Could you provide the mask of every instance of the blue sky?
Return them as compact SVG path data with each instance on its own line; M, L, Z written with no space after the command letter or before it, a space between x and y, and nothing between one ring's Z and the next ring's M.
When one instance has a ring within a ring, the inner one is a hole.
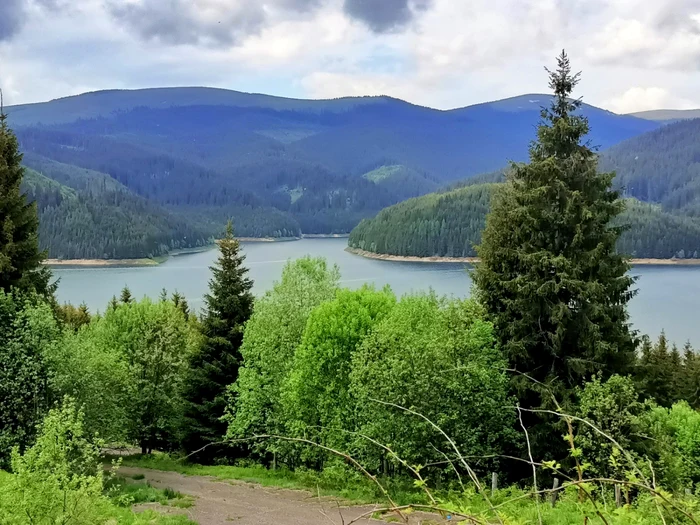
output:
M296 97L310 98L386 94L431 107L450 108L526 93L547 91L545 65L552 65L555 54L566 47L575 67L584 71L579 93L588 102L620 113L650 109L700 107L700 0L0 0L0 82L7 104L33 102L100 89L190 85L202 85Z

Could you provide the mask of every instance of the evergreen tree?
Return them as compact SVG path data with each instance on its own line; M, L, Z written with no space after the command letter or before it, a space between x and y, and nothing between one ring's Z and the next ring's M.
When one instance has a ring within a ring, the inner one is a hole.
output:
M189 319L190 312L189 310L189 306L186 299L183 295L176 291L173 293L172 298L173 304L182 312L186 319Z
M253 305L252 282L247 276L248 269L243 266L245 256L240 253L239 242L233 237L233 227L229 221L225 236L219 243L220 255L215 266L211 267L213 278L209 281L210 293L205 296L206 311L202 323L203 343L200 349L191 356L189 373L184 383L185 415L183 438L183 446L187 452L193 452L207 445L222 441L228 426L220 420L225 411L227 387L236 381L241 363L240 347L242 342L244 325L251 315ZM210 447L197 455L196 461L211 461L222 449L215 447Z
M113 296L110 300L107 307L107 311L112 310L112 311L117 309L119 305L119 301L115 295L113 295Z
M129 304L133 302L133 298L128 286L125 285L121 292L120 299L121 303L125 304Z
M635 342L628 323L627 303L634 296L627 258L615 253L615 245L622 231L610 223L622 212L624 205L611 185L614 174L597 172L597 155L584 140L589 131L588 120L577 113L582 101L569 98L581 74L573 74L566 52L561 53L556 71L548 71L554 96L550 107L543 109L536 139L530 146L530 164L514 164L507 175L507 182L496 194L478 252L482 262L476 269L474 276L480 299L490 315L510 367L548 385L548 389L560 400L568 398L574 388L599 371L605 378L615 373L625 373L635 358ZM522 407L533 408L547 403L552 394L543 394L535 383L521 374L513 374L513 386Z
M25 171L21 165L22 157L16 136L7 124L7 118L0 105L0 289L8 293L12 287L24 291L33 291L48 297L52 296L56 286L50 284L51 271L41 263L46 259L46 253L39 250L38 237L38 229L39 225L36 204L28 203L19 188Z

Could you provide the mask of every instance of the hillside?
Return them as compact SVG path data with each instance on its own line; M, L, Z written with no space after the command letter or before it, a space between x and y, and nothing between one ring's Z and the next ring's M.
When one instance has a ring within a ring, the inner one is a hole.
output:
M628 140L611 148L601 156L601 169L617 171L617 184L624 189L625 194L643 201L659 203L664 209L678 211L684 214L696 216L700 215L700 118L677 122Z
M6 108L29 167L77 192L88 205L101 206L118 196L123 205L168 218L172 233L196 229L195 239L218 234L228 218L234 218L238 235L283 237L310 234L347 233L363 219L397 202L428 193L453 182L501 167L510 159L524 161L541 106L549 101L548 95L530 95L448 111L439 111L387 97L364 97L329 100L299 100L209 88L165 88L159 89L102 91L40 103ZM584 105L582 111L590 118L594 131L589 139L604 148L658 127L657 123ZM144 247L152 242L134 239L137 256L146 256L184 242L176 235L166 242L158 236L159 250ZM117 253L100 243L79 253ZM71 220L59 215L70 210L66 206L54 211L54 220ZM73 239L74 244L94 243Z
M48 251L49 257L58 259L97 258L113 259L151 257L162 255L173 249L196 247L208 244L221 230L220 225L232 214L241 236L292 236L300 234L298 224L289 217L272 208L254 210L248 207L239 207L231 214L231 210L180 208L175 212L140 197L112 178L102 173L55 162L35 155L28 155L25 159L26 170L22 188L30 201L36 201L40 220L40 246Z
M383 210L375 218L362 221L352 232L349 239L349 247L381 254L426 257L436 256L453 257L467 257L477 255L474 246L479 244L491 198L500 185L492 183L471 185L443 193L436 193L409 200ZM697 257L700 252L700 220L674 215L665 211L659 206L628 199L626 210L619 219L619 223L628 227L619 241L618 249L637 258Z
M653 110L631 113L630 116L655 121L665 122L700 118L700 109L680 110L667 110L662 109L658 110Z

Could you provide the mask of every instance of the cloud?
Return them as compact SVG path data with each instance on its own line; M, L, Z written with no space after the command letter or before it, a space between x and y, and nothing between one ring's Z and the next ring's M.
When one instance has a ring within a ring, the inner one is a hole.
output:
M108 5L110 12L115 19L145 40L153 40L172 45L188 44L226 47L240 44L246 37L257 34L266 26L271 15L282 13L305 13L319 5L320 0L270 0L266 2L235 0L134 0L126 2L122 0L110 0Z
M667 0L656 2L645 0L615 0L609 2L604 12L605 16L600 29L592 35L591 44L587 51L587 56L593 63L621 65L654 69L698 69L700 65L700 0Z
M348 15L365 23L374 32L381 33L403 27L409 23L419 11L424 11L430 7L432 0L344 0L343 9Z
M0 15L0 41L7 40L13 36L19 29L24 19L25 15L23 3L23 0L2 0L3 2L2 12Z
M0 0L0 81L8 104L37 101L99 89L189 85L202 85L296 97L384 94L439 108L451 108L520 94L547 91L547 77L542 66L551 65L556 54L566 47L575 68L583 71L583 80L577 91L587 102L625 112L655 106L700 105L700 0L434 0Z
M612 111L621 114L650 110L671 108L678 109L692 109L694 106L691 102L675 96L671 94L668 90L660 87L633 87L618 96L613 98L606 103L606 107Z

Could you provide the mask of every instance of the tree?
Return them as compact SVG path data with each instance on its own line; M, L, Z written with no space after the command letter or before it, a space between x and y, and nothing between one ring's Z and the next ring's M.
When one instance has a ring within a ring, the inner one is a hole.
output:
M295 350L301 341L311 311L320 304L333 299L338 289L339 273L337 266L330 267L324 259L307 257L288 263L283 270L281 280L256 301L253 314L246 326L241 352L243 363L237 380L231 388L231 395L227 409L228 435L232 437L240 437L263 433L282 434L287 431L287 424L281 402L281 389L286 380L293 362ZM279 443L267 442L261 445L263 451L277 452L282 448Z
M125 285L121 292L120 297L120 299L121 303L125 304L129 304L133 302L133 298L131 293L130 290L127 285Z
M572 73L566 52L561 53L556 71L548 71L554 95L550 107L542 109L542 121L537 130L537 139L530 146L530 164L514 164L503 187L496 194L478 252L482 261L474 273L479 298L493 321L499 341L512 368L544 383L561 399L569 396L573 388L600 371L604 379L615 373L625 373L635 358L635 340L629 326L626 305L636 292L630 289L635 280L627 274L630 267L627 257L615 253L615 245L623 229L610 224L622 211L625 205L611 186L614 174L597 172L597 156L583 140L589 131L588 120L576 113L582 102L569 98L581 75ZM513 386L523 408L538 407L551 398L549 394L541 395L533 382L521 374L513 374Z
M396 298L389 288L379 291L366 286L358 290L339 289L334 300L323 303L314 309L308 319L301 343L295 352L292 368L286 383L282 399L294 433L303 436L318 435L324 444L334 447L341 447L348 442L348 435L341 430L354 430L354 404L349 392L352 357L364 337L389 313L396 302Z
M416 416L376 401L395 403L424 415L445 431L455 442L464 456L488 456L502 454L513 438L514 410L508 409L515 403L508 397L508 383L503 356L497 347L491 323L484 320L485 312L474 300L448 302L431 295L404 296L364 339L353 355L350 377L350 391L355 403L356 431L391 447L394 452L412 465L442 464L445 458L442 452L452 454L451 448L442 435L427 422ZM355 444L358 456L371 468L386 470L393 462L391 456L367 441L358 437ZM481 474L496 466L497 461L481 462ZM438 475L444 469L438 467L429 476Z
M172 298L173 303L177 308L181 310L186 319L189 319L190 313L189 307L188 303L186 299L183 295L176 291L173 293Z
M50 347L60 339L60 329L54 317L51 307L44 302L18 297L0 290L0 467L7 460L12 447L17 446L22 450L32 442L37 425L45 414L49 400L49 370L45 357Z
M20 189L24 171L21 165L22 157L17 139L7 123L7 117L0 106L0 289L8 292L12 289L34 291L47 297L52 296L55 286L50 284L51 271L41 263L46 259L46 253L39 250L38 237L38 219L36 205L32 203L28 204Z
M247 277L248 269L243 266L245 256L241 253L238 240L234 238L232 225L229 221L224 238L219 243L220 257L211 269L213 276L209 283L210 292L205 296L206 312L202 321L203 345L191 355L183 396L185 400L184 431L183 444L186 452L193 452L205 446L222 441L228 426L221 419L225 413L227 388L236 381L241 363L240 347L243 341L244 327L253 310L252 280ZM183 297L176 293L173 297L174 305L188 316L187 304ZM212 460L217 452L213 447L198 454L197 461Z
M108 309L104 316L97 317L77 333L67 332L61 344L55 345L46 353L52 372L51 383L55 394L72 396L84 408L86 424L107 440L137 443L146 454L154 449L174 449L178 444L178 433L181 425L182 405L181 390L189 356L199 345L199 335L192 324L187 322L179 309L170 302L153 302L146 298L141 301Z

